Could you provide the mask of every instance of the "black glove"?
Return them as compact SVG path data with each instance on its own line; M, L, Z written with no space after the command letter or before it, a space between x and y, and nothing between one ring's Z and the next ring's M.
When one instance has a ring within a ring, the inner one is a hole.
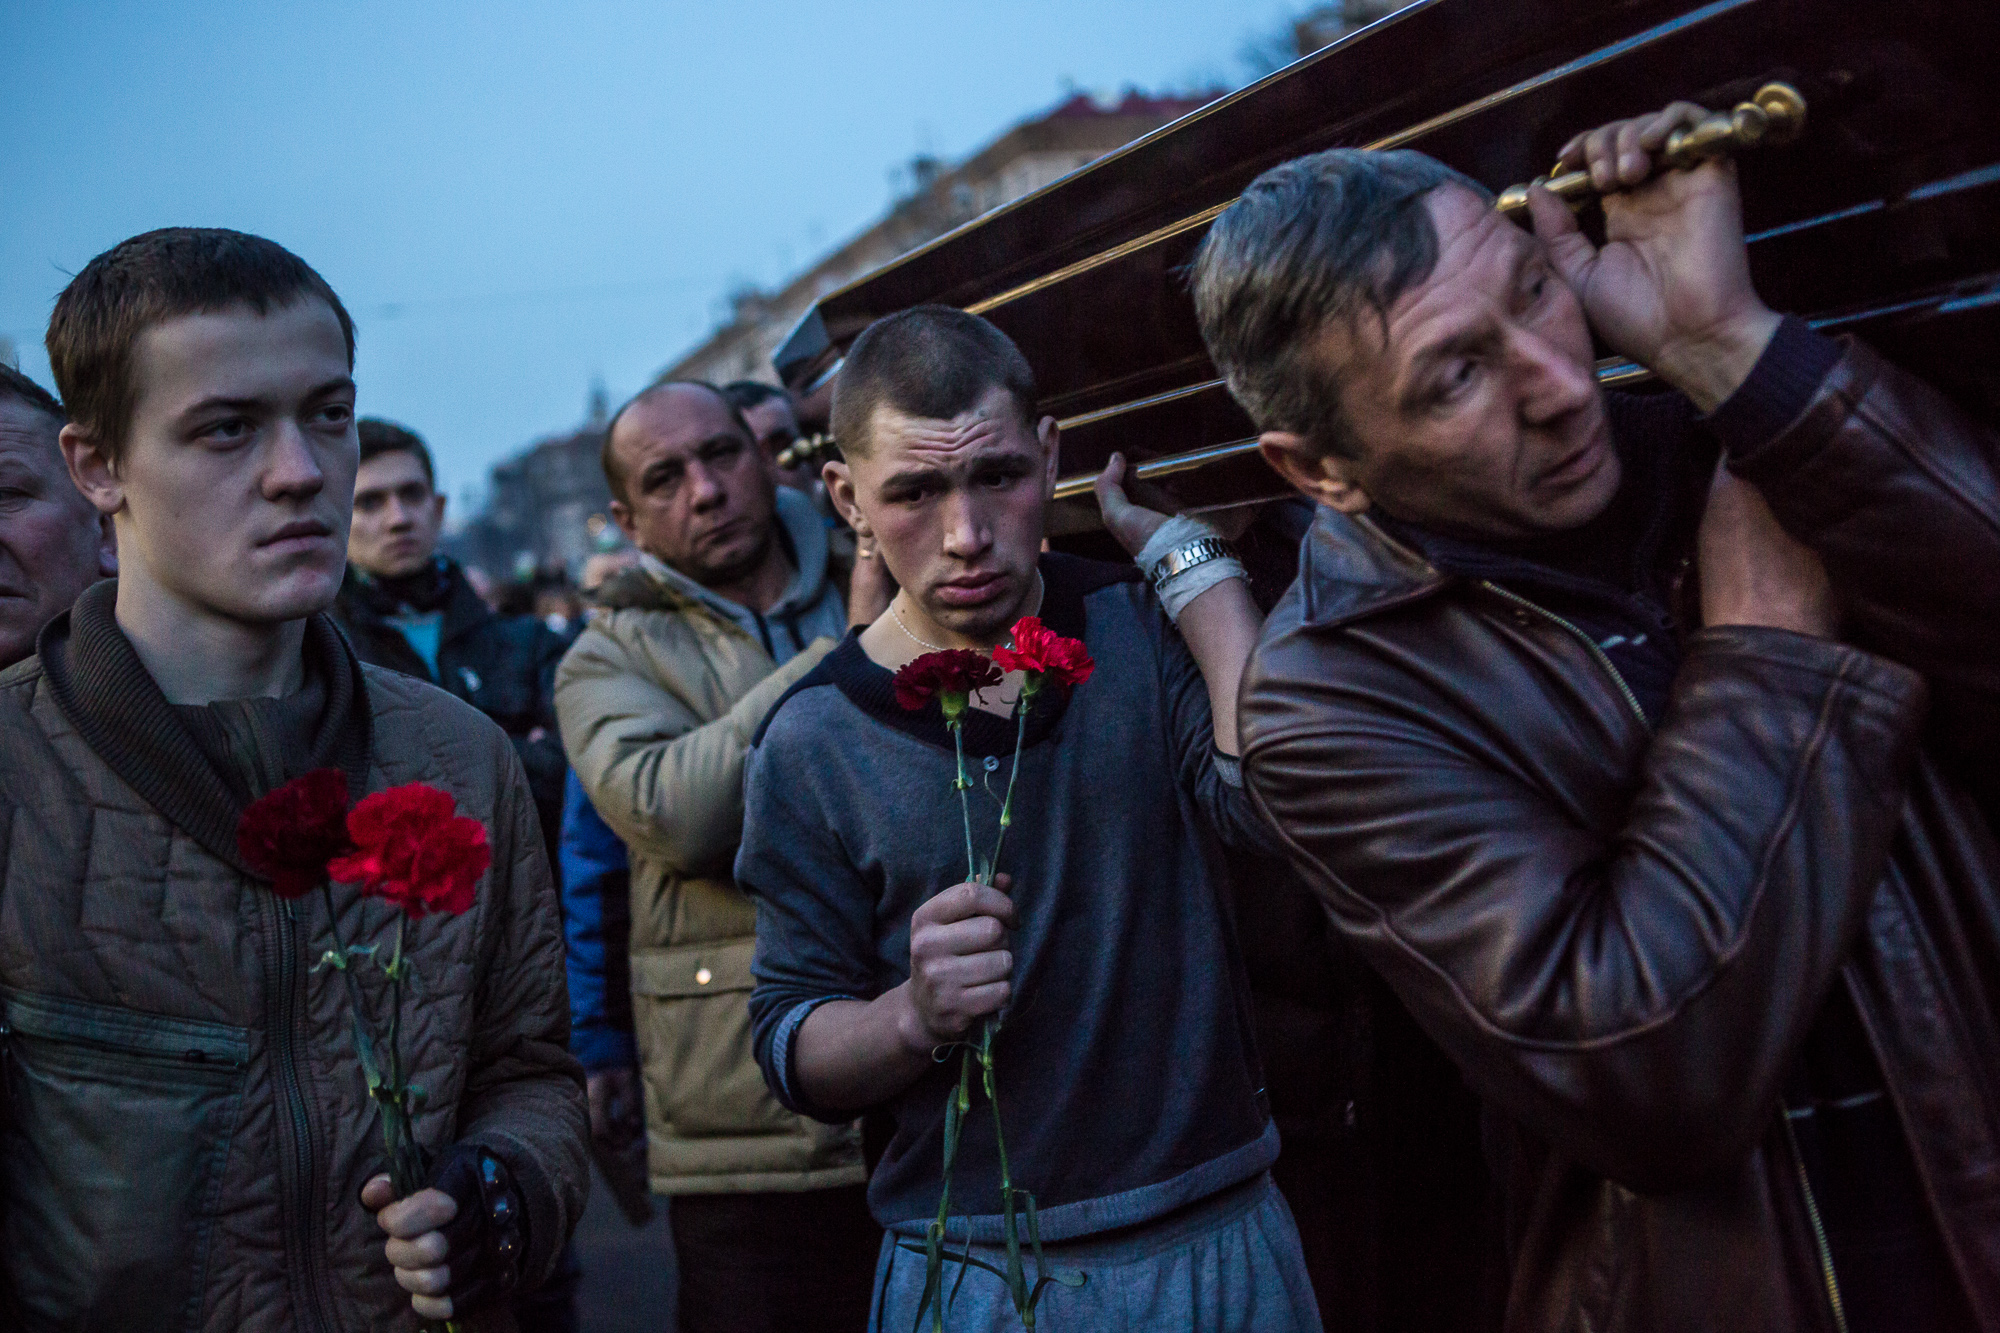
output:
M464 1312L515 1289L528 1248L528 1221L521 1194L506 1165L490 1151L477 1145L460 1143L442 1152L433 1164L429 1185L449 1195L457 1205L456 1216L439 1230L448 1242L447 1262L451 1279L447 1293L456 1312Z

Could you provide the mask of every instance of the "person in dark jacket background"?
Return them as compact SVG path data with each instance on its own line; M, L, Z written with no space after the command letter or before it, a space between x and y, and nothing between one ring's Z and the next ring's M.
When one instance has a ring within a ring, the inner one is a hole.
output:
M347 574L337 600L336 616L362 661L393 669L437 685L468 702L499 724L512 740L530 781L552 869L558 868L565 762L553 709L553 675L566 644L534 616L498 617L479 597L456 562L436 552L447 498L436 490L433 462L425 443L413 431L381 419L362 419Z
M1765 306L1751 283L1733 171L1725 161L1651 177L1656 152L1700 110L1679 105L1582 135L1562 155L1607 191L1601 248L1545 190L1532 190L1533 236L1496 212L1484 187L1419 154L1333 150L1272 169L1216 221L1194 265L1203 335L1278 470L1321 505L1296 583L1270 619L1239 696L1247 784L1347 940L1379 971L1487 1102L1493 1166L1506 1183L1510 1330L1948 1330L2000 1326L2000 1042L1992 753L2000 726L2000 436L1859 342L1831 340ZM1593 333L1674 392L1606 394L1593 375Z

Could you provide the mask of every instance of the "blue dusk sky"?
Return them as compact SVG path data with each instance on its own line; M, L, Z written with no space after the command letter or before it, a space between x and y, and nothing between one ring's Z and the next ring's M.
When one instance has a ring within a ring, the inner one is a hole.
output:
M454 504L472 495L489 465L538 437L579 424L594 380L616 401L703 338L737 285L772 286L881 214L892 200L891 174L920 151L955 160L1076 89L1169 91L1245 81L1245 44L1279 31L1303 3L1164 0L688 4L574 0L570 3L64 3L0 0L0 336L13 342L22 370L50 382L40 336L66 277L123 237L164 225L226 226L270 236L302 255L339 291L359 324L360 410L404 421L430 439Z

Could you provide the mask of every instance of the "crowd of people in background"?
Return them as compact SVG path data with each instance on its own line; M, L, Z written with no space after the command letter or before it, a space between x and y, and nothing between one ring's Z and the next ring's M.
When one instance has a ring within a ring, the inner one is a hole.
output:
M610 417L601 458L617 540L579 565L496 579L443 553L446 502L418 431L356 412L353 322L319 274L270 240L215 229L148 232L95 258L57 300L47 342L61 396L0 367L0 1307L18 1329L576 1328L576 1227L594 1172L631 1219L666 1207L683 1333L777 1330L1013 1327L1007 1171L1035 1192L1033 1271L1067 1275L1040 1308L1053 1328L1247 1330L1951 1330L2000 1325L2000 843L2000 441L1912 374L1765 307L1750 284L1730 167L1653 174L1680 107L1580 136L1563 156L1613 192L1599 245L1544 191L1518 228L1477 183L1418 153L1333 150L1271 169L1214 222L1190 270L1204 340L1294 499L1216 516L1166 514L1113 457L1095 482L1104 531L1090 560L1045 539L1062 441L1020 350L987 320L931 305L879 319L849 346L826 410L838 455L779 466L801 435L800 402L774 384L654 383ZM491 859L473 907L390 922L352 884L284 895L238 833L252 803L326 769L361 795L430 783L481 824ZM376 1088L357 1073L350 969L371 952L418 980L406 1043L429 1185L401 1195L382 1171ZM910 708L894 673L937 652L985 654L1046 630L1080 641L1095 676L1025 703L1019 669L973 691L961 716ZM1034 794L993 875L969 874L956 806L967 765ZM953 1054L997 1020L1009 1144L959 1132L971 1101ZM1608 395L1593 376L1594 336L1659 376L1664 393Z

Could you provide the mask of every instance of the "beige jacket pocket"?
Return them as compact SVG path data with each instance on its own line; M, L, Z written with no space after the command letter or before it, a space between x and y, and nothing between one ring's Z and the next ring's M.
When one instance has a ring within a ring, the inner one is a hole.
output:
M771 1095L753 1058L749 1001L754 937L632 951L632 982L635 1027L645 1084L649 1129L678 1138L793 1133L798 1120Z

